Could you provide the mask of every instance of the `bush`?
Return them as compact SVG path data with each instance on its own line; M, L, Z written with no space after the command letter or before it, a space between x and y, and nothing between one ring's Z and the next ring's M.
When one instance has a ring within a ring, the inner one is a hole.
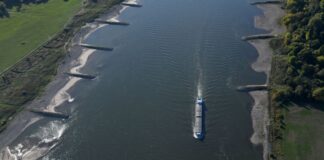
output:
M320 8L323 12L324 10L324 0L321 0L320 3Z
M324 87L322 87L314 89L312 93L312 97L316 100L324 102Z
M318 63L320 66L324 66L324 56L322 55L320 56L319 56L316 58Z
M324 79L324 69L321 69L317 74L318 77L322 79Z
M9 15L9 14L6 8L4 3L0 1L0 17L8 17Z
M281 86L273 88L271 98L274 102L280 103L284 103L289 101L291 98L293 94L291 87L287 86Z
M292 12L296 12L301 11L304 7L305 3L304 0L287 0L287 8L291 10Z

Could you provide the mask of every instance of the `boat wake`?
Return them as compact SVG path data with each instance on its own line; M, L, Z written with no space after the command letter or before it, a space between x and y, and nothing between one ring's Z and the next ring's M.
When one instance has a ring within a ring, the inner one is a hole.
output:
M193 118L193 123L192 121L193 127L192 125L193 131L193 137L196 139L202 140L204 137L205 132L204 129L204 123L205 119L204 114L204 108L203 89L202 83L203 73L201 63L201 58L199 54L200 53L200 49L198 46L198 50L196 52L196 70L198 74L197 89L197 93L195 103Z

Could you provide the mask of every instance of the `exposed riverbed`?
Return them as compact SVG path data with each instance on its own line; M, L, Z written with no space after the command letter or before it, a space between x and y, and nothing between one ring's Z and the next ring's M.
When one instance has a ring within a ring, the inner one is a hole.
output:
M254 100L254 104L252 110L251 115L253 123L254 134L251 138L252 143L258 145L262 144L263 148L263 156L265 160L268 159L271 147L270 148L268 128L270 124L269 109L269 96L268 91L255 91L250 93ZM255 5L263 11L263 14L255 17L255 27L266 30L266 31L273 35L279 35L285 31L285 27L279 24L281 19L285 13L280 4L263 4L259 5ZM253 40L248 42L257 49L259 55L256 61L250 66L257 72L265 73L267 76L267 80L263 83L268 84L271 70L271 66L273 51L269 44L270 44L270 39L265 40L259 39L261 40Z

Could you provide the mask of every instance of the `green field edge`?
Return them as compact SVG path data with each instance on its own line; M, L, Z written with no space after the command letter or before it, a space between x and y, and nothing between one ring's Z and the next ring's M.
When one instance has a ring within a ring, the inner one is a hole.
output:
M99 0L95 3L90 0L85 4L84 4L77 14L75 14L63 28L55 35L50 40L46 41L40 46L5 71L0 74L0 132L2 132L6 127L9 121L14 118L14 116L22 110L24 105L33 100L42 94L45 88L53 79L57 73L57 68L67 54L68 50L71 45L71 41L75 34L79 32L81 28L87 23L92 22L102 14L106 13L111 7L120 3L125 0Z
M0 28L1 32L0 37L0 49L5 52L0 53L0 75L11 68L38 49L48 42L54 37L59 34L62 29L71 19L82 6L82 1L78 0L51 0L45 3L33 4L23 4L20 8L18 12L16 8L8 9L10 16L5 18L0 18ZM60 9L60 12L55 11Z

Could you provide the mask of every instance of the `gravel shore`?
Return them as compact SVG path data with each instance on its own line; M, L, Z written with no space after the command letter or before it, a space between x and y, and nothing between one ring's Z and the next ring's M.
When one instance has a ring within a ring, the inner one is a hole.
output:
M263 154L264 160L267 160L270 149L270 145L268 141L268 127L270 122L269 115L269 102L268 91L255 91L250 93L254 100L254 105L251 113L253 125L254 133L251 138L251 142L256 145L263 145ZM285 28L279 24L280 20L285 14L284 10L282 9L280 4L263 4L259 5L255 5L263 11L263 15L257 16L255 18L255 27L261 29L265 30L271 34L280 34L284 32ZM270 40L252 40L248 42L257 49L258 55L257 60L250 66L257 72L262 72L267 75L267 79L265 83L268 84L270 75L271 67L272 56L273 52L269 44Z

